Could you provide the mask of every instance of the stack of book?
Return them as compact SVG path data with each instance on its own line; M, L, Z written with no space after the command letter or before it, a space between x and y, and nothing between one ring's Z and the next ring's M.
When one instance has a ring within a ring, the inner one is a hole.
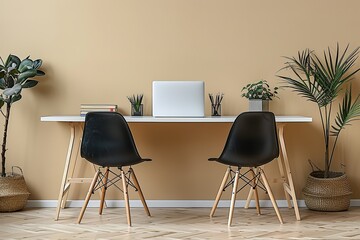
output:
M80 114L81 116L85 116L88 112L117 112L118 108L117 109L117 105L113 104L81 104L80 109Z

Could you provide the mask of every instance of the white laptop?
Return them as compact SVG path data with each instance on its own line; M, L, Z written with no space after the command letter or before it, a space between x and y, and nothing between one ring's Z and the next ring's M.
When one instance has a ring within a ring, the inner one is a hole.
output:
M204 81L153 81L153 99L152 104L154 117L204 117L205 114L204 109Z

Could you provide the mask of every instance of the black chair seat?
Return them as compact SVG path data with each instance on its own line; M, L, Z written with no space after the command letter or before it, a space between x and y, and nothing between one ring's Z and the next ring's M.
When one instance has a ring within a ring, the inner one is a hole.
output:
M216 161L223 164L240 167L257 167L267 163L278 157L279 153L275 117L273 113L269 112L246 112L239 115L234 122L231 129L223 151L218 158L210 158L209 161Z
M116 167L120 168L122 167L135 165L145 161L152 161L152 159L147 159L149 158L144 159L140 157L137 157L133 155L121 155L121 157L117 154L111 155L110 153L107 157L104 153L104 156L96 156L92 157L88 156L87 160L92 163L98 165L102 167Z
M251 159L255 161L253 162L235 162L231 159L227 159L223 157L224 158L209 158L209 161L214 161L227 165L241 168L242 167L257 167L265 164L271 161L272 159L269 160L269 159L260 158L256 159L257 158L253 158Z
M112 112L89 112L86 116L81 151L81 156L94 164L104 167L118 167L135 165L144 161L148 161L152 159L144 159L140 157L134 142L132 135L124 117L121 114Z

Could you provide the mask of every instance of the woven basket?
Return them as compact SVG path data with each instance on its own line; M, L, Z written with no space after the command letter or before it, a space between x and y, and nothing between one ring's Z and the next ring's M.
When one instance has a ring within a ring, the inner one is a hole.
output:
M350 205L351 193L352 195L350 184L346 174L337 172L332 172L329 178L322 178L323 172L319 171L315 171L310 174L307 180L305 187L303 191L305 203L308 208L312 210L321 211L341 211L348 210Z
M13 174L5 177L0 177L0 212L9 212L16 211L20 210L24 208L27 202L27 200L30 194L28 191L23 175L17 174Z

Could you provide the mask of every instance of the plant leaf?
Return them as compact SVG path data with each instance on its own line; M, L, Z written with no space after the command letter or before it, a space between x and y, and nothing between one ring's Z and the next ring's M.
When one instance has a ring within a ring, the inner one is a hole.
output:
M6 84L4 78L0 78L0 89L4 90L6 88Z
M26 80L28 81L24 81L26 82L22 84L22 88L31 88L37 85L38 83L38 81L34 80Z
M5 87L10 88L14 86L15 82L14 81L14 77L10 75L9 75L6 80L5 83Z
M34 61L34 63L33 68L36 69L40 68L42 64L42 60L40 59L38 59Z
M18 81L17 82L21 84L22 83L27 79L31 77L32 77L36 76L37 72L37 70L35 69L31 69L29 70L28 70L19 74L18 79Z
M21 94L18 94L14 96L11 98L11 103L13 103L20 100L22 98Z
M15 67L19 66L21 62L21 61L17 56L13 55L10 54L7 59L5 63L5 67L9 68L10 67L13 65L14 62L15 66Z
M22 88L20 84L16 84L11 88L7 88L3 91L3 95L7 96L11 97L10 96L18 94L21 90Z
M21 73L31 69L33 69L33 65L34 65L32 60L30 59L24 59L20 64L18 68Z
M344 129L346 125L349 125L352 121L360 119L360 93L357 97L352 103L352 101L351 86L350 88L346 90L345 95L343 99L342 104L339 104L339 111L336 116L334 125L332 125L332 129L331 133L334 137L335 136L339 135L342 129Z
M36 72L36 76L41 76L45 75L45 72L41 71L42 70L37 70Z

